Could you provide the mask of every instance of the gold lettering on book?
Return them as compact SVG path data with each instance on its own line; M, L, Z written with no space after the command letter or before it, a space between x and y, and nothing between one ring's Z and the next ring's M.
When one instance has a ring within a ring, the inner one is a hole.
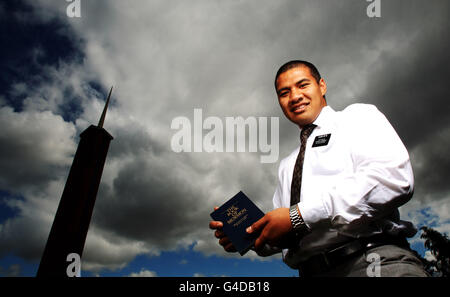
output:
M248 216L248 214L247 214L244 216L237 222L232 226L236 227L239 226L242 222L246 220Z
M244 208L240 210L234 205L231 206L231 207L227 209L227 216L231 218L227 220L228 225L229 224L233 224L237 219L241 219L236 223L234 224L235 228L237 226L249 216L247 215L246 215L242 218L240 218L243 215L247 213L247 209L245 208Z

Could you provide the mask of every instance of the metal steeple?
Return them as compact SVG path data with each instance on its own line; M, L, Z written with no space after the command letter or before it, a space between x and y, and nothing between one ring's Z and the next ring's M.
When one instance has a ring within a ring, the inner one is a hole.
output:
M102 128L103 126L106 115L107 109L109 104L110 98L112 92L113 86L111 88L108 96L100 119L98 125L99 128Z
M110 142L113 138L103 127L107 109L112 91L112 86L101 117L98 126L91 125L80 134L80 141L58 206L37 273L37 277L68 277L80 275L81 259L93 211ZM68 263L69 256L78 256L79 261Z

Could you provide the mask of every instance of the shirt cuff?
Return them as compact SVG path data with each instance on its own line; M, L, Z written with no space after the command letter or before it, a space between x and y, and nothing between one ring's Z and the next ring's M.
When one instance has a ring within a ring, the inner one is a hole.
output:
M298 205L301 215L304 221L308 228L313 229L316 225L325 221L329 219L329 216L327 211L323 204L323 200L320 198L316 199L311 199L306 202L304 201L299 202Z

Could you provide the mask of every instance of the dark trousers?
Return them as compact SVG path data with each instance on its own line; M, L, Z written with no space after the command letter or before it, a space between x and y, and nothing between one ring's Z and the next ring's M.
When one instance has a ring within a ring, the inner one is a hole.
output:
M422 262L415 256L411 250L394 245L383 245L381 246L375 247L351 256L348 260L326 272L316 275L312 275L310 276L327 277L409 277L428 277L429 275L424 269Z

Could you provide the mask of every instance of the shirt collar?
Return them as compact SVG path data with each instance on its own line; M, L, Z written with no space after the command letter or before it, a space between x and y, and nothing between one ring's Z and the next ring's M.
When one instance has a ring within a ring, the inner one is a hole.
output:
M331 107L327 105L328 106L323 107L316 120L312 123L318 127L323 127L332 120L333 115L335 112Z

